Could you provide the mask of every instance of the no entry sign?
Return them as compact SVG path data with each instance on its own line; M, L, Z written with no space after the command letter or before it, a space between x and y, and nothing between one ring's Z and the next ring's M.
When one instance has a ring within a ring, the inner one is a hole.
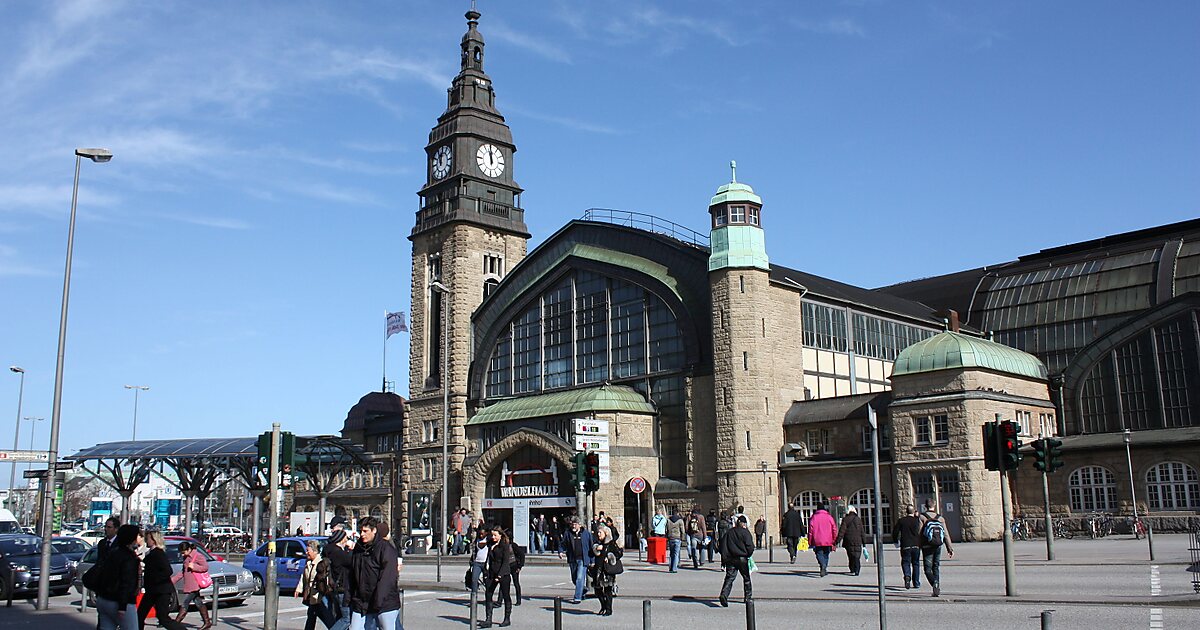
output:
M646 488L646 479L639 477L635 477L629 481L630 490L636 494L642 493Z

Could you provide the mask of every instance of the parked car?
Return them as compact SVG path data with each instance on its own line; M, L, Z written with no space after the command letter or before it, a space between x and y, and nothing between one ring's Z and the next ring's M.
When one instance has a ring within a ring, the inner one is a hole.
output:
M54 553L58 553L64 556L68 559L67 566L71 573L71 579L75 578L75 571L81 558L94 546L79 538L66 536L57 536L52 539L51 544Z
M101 540L105 538L103 529L98 530L88 530L81 532L75 536L95 546Z
M209 573L214 583L218 588L219 602L237 605L242 603L256 591L256 584L250 571L245 570L221 560L206 551L202 545L197 547L208 562ZM183 570L179 544L186 539L178 537L169 537L164 540L166 546L165 551L174 573L178 574ZM93 548L85 554L76 569L77 576L81 576L96 562L98 550ZM82 592L83 588L80 579L76 577L72 583L78 592ZM181 600L183 583L181 579L176 585ZM89 591L89 605L94 604L94 594ZM206 596L212 593L208 591Z
M40 537L21 534L2 534L0 538L0 598L7 599L10 593L15 594L33 593L37 592L40 575L41 549L42 541ZM69 590L71 582L71 572L66 555L51 551L51 572L49 578L50 590L53 595L63 595Z
M302 537L286 537L277 539L274 558L268 558L268 543L265 543L253 552L246 554L242 566L252 574L255 585L255 594L262 594L265 590L265 577L267 573L268 562L275 562L277 569L277 587L283 589L294 589L301 578L306 562L305 546L308 540L316 540L322 552L328 537L304 536Z
M237 527L225 525L217 525L205 530L206 535L213 537L240 537L244 536L244 532Z
M177 535L165 535L164 538L165 542L177 541L175 542L187 541L200 548L206 555L206 557L210 557L220 562L225 562L226 560L224 556L210 552L206 544L202 543L193 537Z

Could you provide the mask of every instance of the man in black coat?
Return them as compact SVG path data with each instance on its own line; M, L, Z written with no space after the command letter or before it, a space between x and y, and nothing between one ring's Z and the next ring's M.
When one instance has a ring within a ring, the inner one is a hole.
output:
M800 538L807 535L804 516L796 509L795 505L791 505L781 521L781 536L787 545L791 564L795 563L797 555L797 548Z
M104 528L104 538L97 543L97 564L101 564L106 558L116 538L121 523L117 517L110 517L105 521Z
M351 612L349 607L350 575L352 568L352 554L346 550L348 539L344 529L334 529L328 539L323 555L329 561L332 578L337 591L329 596L331 610L338 614L338 620L344 618L349 619Z
M378 628L394 628L399 614L400 603L397 583L399 570L398 554L395 548L386 538L389 530L386 523L369 516L362 519L359 524L361 537L352 554L350 605L352 613L352 626L356 625L358 617L364 618L363 624L373 620Z
M744 598L748 602L752 597L752 589L749 563L754 551L754 540L744 519L738 519L735 524L720 540L719 549L726 572L719 600L722 607L728 607L728 599L736 574L740 572L743 578Z

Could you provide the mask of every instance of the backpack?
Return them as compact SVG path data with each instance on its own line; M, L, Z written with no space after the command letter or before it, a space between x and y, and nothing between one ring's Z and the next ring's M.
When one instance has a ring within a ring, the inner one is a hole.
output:
M689 518L688 523L688 534L695 534L699 533L700 529L698 519L695 515L694 515Z
M926 521L922 528L922 538L928 547L940 547L943 543L945 532L945 528L943 524L940 520L940 514L936 514L931 518L926 517Z

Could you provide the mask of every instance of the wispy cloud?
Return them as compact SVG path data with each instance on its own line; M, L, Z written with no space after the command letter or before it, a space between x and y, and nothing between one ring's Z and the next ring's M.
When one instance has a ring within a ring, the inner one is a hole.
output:
M26 32L25 37L26 45L13 66L8 85L31 81L45 81L89 55L103 43L103 29L88 28L93 23L120 9L123 3L117 1L97 0L71 0L57 5L48 21Z
M10 212L17 211L48 215L59 215L69 213L72 190L72 185L51 186L40 184L22 184L18 185L0 185L0 212ZM106 207L115 205L120 199L112 195L81 186L79 193L80 199L86 199L88 205Z
M371 193L358 189L338 187L327 183L303 183L292 186L289 190L294 193L322 201L353 205L380 205L379 200Z
M450 84L452 75L433 61L402 57L380 48L361 51L342 49L330 49L326 59L327 65L317 71L327 76L336 77L352 77L361 76L390 81L394 81L404 78L416 79L440 91L446 89Z
M526 33L516 31L499 21L491 21L487 27L487 34L490 39L501 41L552 61L569 64L573 62L570 56L562 47L542 38Z
M536 120L557 125L578 131L609 135L618 135L624 132L616 128L568 117L545 114L531 111L509 105L506 109L512 115L522 116Z
M642 7L634 11L631 17L637 23L657 29L680 29L712 37L726 44L733 46L741 45L740 41L734 38L731 33L736 31L719 20L705 19L700 19L676 13L668 13L654 7Z
M53 274L52 270L40 268L25 261L21 260L20 253L15 247L0 244L0 276L48 276Z
M244 230L251 229L251 224L240 219L220 217L209 217L190 215L174 215L164 214L163 217L172 220L184 223L210 228L232 230Z
M830 35L860 37L866 37L865 29L854 19L845 17L838 17L819 20L796 19L791 22L798 29L814 33Z

